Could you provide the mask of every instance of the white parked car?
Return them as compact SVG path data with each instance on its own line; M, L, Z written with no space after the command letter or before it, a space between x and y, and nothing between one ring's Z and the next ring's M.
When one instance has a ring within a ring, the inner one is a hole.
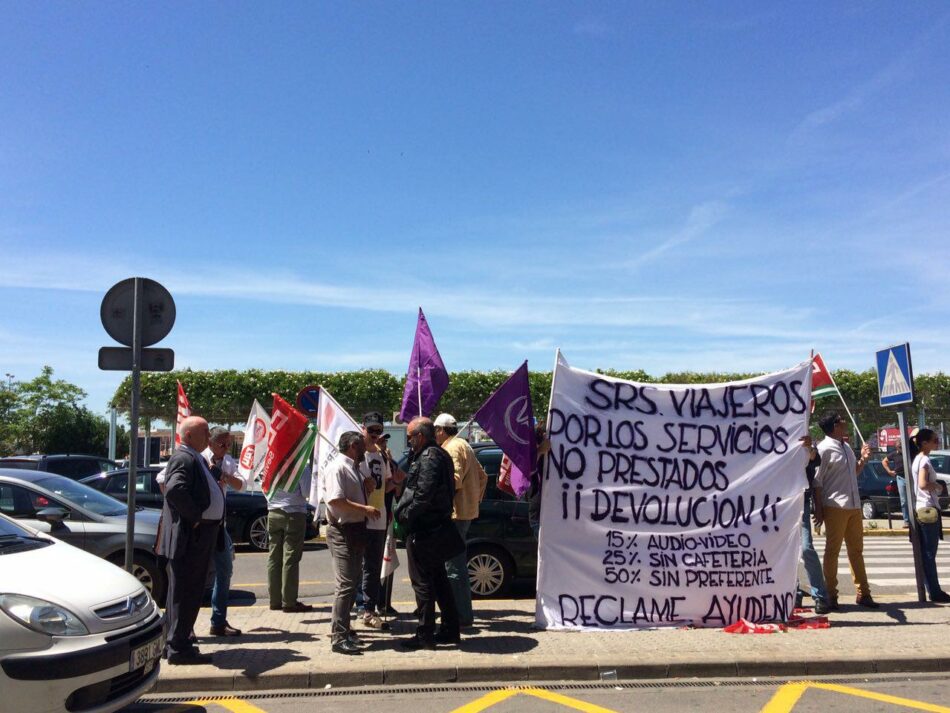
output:
M159 660L164 647L165 618L139 580L115 565L0 515L0 710L21 713L109 713L130 704L153 687L159 675Z

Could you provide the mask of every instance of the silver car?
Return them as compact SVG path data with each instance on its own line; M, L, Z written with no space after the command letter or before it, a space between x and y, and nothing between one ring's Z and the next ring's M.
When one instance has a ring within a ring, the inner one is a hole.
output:
M0 512L33 528L120 566L124 564L127 509L126 505L88 486L61 476L39 471L0 469ZM161 606L164 602L168 582L164 570L154 552L160 513L153 510L139 510L135 514L133 573Z

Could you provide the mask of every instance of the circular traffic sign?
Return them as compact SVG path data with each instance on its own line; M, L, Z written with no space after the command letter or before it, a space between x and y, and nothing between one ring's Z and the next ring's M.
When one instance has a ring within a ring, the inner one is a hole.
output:
M169 333L175 323L176 311L174 300L166 288L156 281L146 278L141 279L142 321L142 346L146 347L157 343ZM128 278L117 283L107 292L101 304L100 313L102 324L109 335L118 342L127 346L133 346L134 278Z
M298 409L312 418L318 417L319 413L319 386L310 385L302 389L298 392L296 401Z

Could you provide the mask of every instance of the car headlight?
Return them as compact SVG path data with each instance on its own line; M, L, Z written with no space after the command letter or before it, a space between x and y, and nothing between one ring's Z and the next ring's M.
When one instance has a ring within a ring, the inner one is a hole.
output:
M17 621L28 628L48 635L63 636L85 635L89 633L85 625L71 612L53 603L40 599L23 595L13 594L0 594L0 608Z

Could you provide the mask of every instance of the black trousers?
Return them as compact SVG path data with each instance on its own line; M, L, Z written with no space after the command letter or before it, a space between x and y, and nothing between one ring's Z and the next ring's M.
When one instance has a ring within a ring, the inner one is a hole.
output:
M459 633L459 617L452 589L445 568L445 559L438 557L426 543L418 543L413 535L409 535L406 545L410 579L415 595L419 618L416 635L422 639L431 640L435 633L435 605L437 601L442 617L440 630L454 636Z
M167 568L168 578L168 592L166 604L166 614L168 621L167 654L188 652L195 646L189 639L199 612L204 593L211 556L217 542L220 523L201 523L191 534L189 545L183 555L168 562Z

